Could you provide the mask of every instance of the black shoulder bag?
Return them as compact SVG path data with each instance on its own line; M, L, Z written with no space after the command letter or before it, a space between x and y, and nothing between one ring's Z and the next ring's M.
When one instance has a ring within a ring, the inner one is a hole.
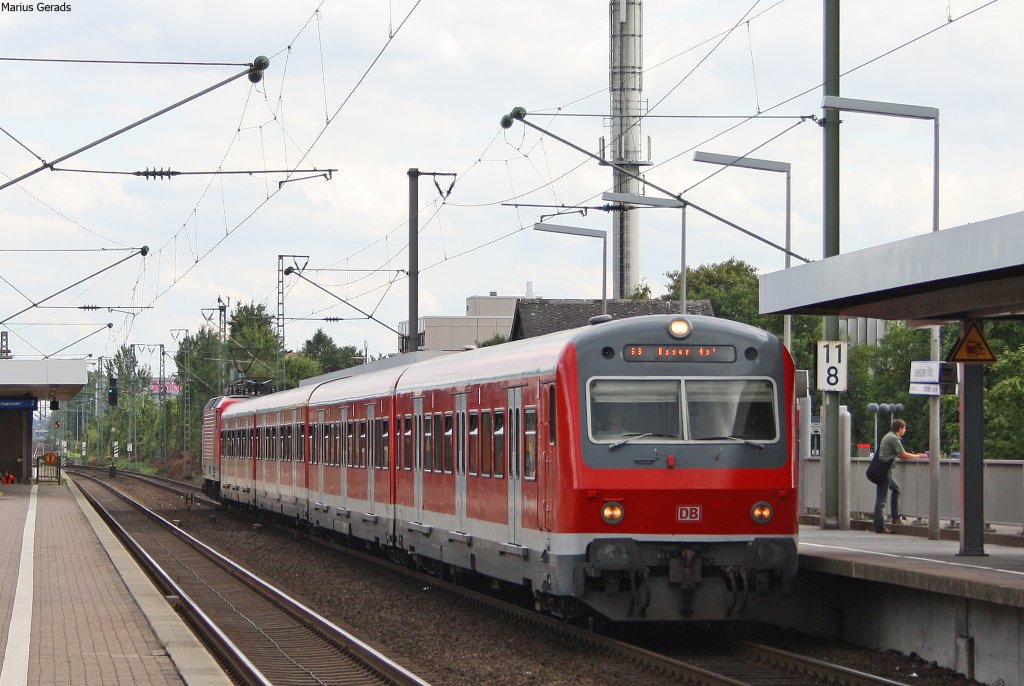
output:
M878 450L876 450L867 468L866 473L867 479L874 484L879 485L885 483L888 477L888 472L892 465L890 462L885 462L880 459Z

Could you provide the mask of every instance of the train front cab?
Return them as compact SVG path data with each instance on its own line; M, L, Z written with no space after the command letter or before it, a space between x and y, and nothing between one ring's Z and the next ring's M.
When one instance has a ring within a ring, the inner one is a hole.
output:
M560 483L567 484L553 501L555 533L550 537L548 592L538 599L561 612L560 598L571 596L600 615L617 621L753 619L768 613L795 581L797 516L795 459L793 363L775 336L724 320L690 316L688 332L678 339L667 332L671 317L649 317L632 319L630 325L598 325L577 339L559 369L567 392L558 422L578 434L559 444ZM611 428L612 414L622 415L626 428Z

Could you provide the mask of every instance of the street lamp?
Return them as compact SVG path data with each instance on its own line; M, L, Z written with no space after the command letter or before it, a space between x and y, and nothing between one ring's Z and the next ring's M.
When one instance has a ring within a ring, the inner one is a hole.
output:
M607 231L603 230L583 228L542 222L538 222L533 225L533 230L564 234L600 238L602 239L602 314L607 314L607 298L606 293L607 273Z
M786 251L785 264L787 270L790 266L791 234L791 163L760 159L745 156L741 157L700 151L695 151L693 161L715 164L730 167L738 167L771 172L784 173L786 182L786 204L785 247ZM787 314L784 317L784 343L787 349L791 349L791 315Z
M681 314L686 314L687 295L686 288L686 207L688 203L680 200L665 198L656 198L635 194L607 192L602 194L602 200L650 207L660 207L677 208L682 210L681 229L680 310Z
M866 407L867 411L874 416L874 450L878 451L878 414L883 413L881 414L890 413L890 425L896 413L900 413L905 409L902 403L868 403Z
M822 108L836 110L895 117L928 120L933 121L933 187L932 210L932 231L937 232L939 228L939 108L847 98L827 94L822 100ZM939 537L938 516L939 465L937 459L932 459L929 469L929 538L936 541ZM940 408L938 396L931 396L929 400L929 454L936 456L940 455L939 436ZM933 326L931 333L930 353L933 361L940 361L940 331L938 326Z

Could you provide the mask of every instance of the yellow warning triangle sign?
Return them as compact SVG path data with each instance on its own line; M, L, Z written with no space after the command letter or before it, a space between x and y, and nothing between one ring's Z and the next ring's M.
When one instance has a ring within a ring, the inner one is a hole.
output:
M958 363L971 363L990 364L996 362L996 357L981 332L976 321L971 321L966 331L959 339L951 352L947 357L947 362Z

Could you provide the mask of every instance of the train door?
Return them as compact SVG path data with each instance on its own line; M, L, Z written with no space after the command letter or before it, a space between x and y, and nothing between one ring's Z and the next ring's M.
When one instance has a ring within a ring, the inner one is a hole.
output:
M268 485L268 475L267 473L269 461L273 459L271 435L272 425L272 416L269 412L262 415L262 421L263 425L262 430L260 450L260 460L258 470L259 491L265 496L269 494ZM258 489L254 486L254 495Z
M317 479L317 490L315 498L316 502L321 504L325 503L324 493L325 463L327 460L328 452L326 449L329 444L329 427L326 422L326 410L318 410L317 427L313 438L315 442L312 448L312 455L315 456L315 467Z
M273 458L272 475L274 482L274 493L276 500L280 501L281 491L281 474L282 470L281 463L283 456L283 435L285 432L283 412L279 411L274 414L274 427L272 431L274 442L272 449Z
M556 424L555 415L555 383L547 383L542 386L542 390L539 400L540 407L539 414L537 443L539 464L538 473L541 481L539 485L540 511L538 517L540 527L546 530L550 530L552 523L553 495L552 478L553 463L555 456Z
M421 396L413 399L414 411L414 454L413 469L414 491L415 522L424 522L423 510L424 506L423 489L423 453L424 417L423 412L424 400Z
M300 411L297 407L291 410L290 424L286 438L289 444L285 456L288 461L284 468L290 472L290 476L286 481L285 494L294 497L298 495L300 489L299 472L303 462L303 447L304 427L300 417Z
M375 421L375 407L372 403L366 406L366 430L364 452L366 457L365 468L367 483L367 513L376 514L375 503L375 474L377 461L380 456L375 452L379 447L379 441L377 437L379 433L379 423Z
M466 432L467 396L464 392L455 395L454 439L455 443L455 496L457 527L459 532L467 532L467 481L466 458Z
M508 406L506 430L507 442L508 524L508 543L515 545L522 545L522 492L521 469L521 425L522 387L508 388Z
M353 448L349 439L352 429L349 423L349 408L345 407L340 409L339 440L341 449L340 468L340 481L339 492L340 498L339 507L348 509L348 490L347 485L349 472L348 467L354 457L352 453Z

